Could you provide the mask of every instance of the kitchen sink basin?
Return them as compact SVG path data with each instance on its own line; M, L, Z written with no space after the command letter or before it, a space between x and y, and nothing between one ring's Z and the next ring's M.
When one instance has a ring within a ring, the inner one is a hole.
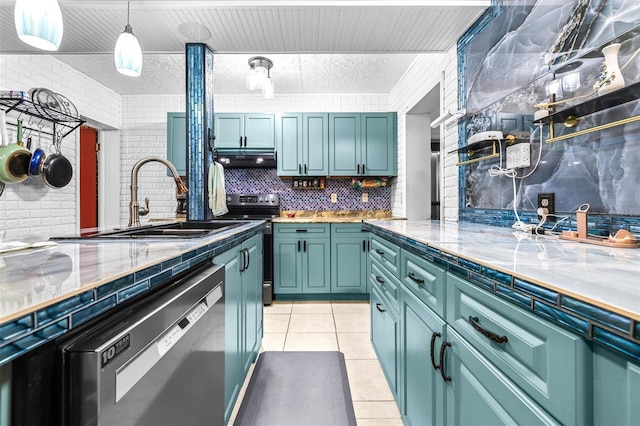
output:
M239 221L231 221L218 220L214 221L194 221L163 223L132 228L126 228L100 232L84 232L80 235L56 237L50 238L53 240L73 240L112 239L116 240L129 239L173 239L198 238L207 236L240 226L245 222Z

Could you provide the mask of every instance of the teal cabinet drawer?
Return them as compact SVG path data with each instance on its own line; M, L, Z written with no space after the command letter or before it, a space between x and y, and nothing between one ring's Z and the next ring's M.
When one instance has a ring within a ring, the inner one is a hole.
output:
M412 253L402 250L401 257L401 283L424 303L435 312L442 317L444 317L445 309L445 271L429 262Z
M368 231L363 231L362 226L362 221L357 223L334 223L330 224L331 228L331 235L332 237L336 236L339 237L346 236L343 234L358 234L362 233L362 235L368 234Z
M372 259L376 261L386 269L392 275L399 279L400 277L400 248L396 245L375 235L372 235L371 240L371 248L370 255Z
M397 315L393 310L389 309L388 303L378 290L374 285L371 290L371 336L372 344L377 355L391 390L397 400L399 380L399 364L398 360L399 346L399 319Z
M286 224L274 224L273 228L276 235L288 236L298 238L317 238L315 237L323 238L330 237L330 233L329 224L296 224L288 223Z
M451 274L447 274L446 296L447 300L446 321L512 381L563 424L590 424L590 378L591 353L588 345L583 339L553 325Z
M399 311L399 294L400 284L398 280L387 272L377 261L373 260L371 264L370 287L377 286L380 291L389 302L390 306L397 312Z
M585 425L590 423L583 423L576 419L570 419L565 423L556 418L511 381L488 361L471 344L447 326L447 340L450 346L446 346L444 368L440 373L451 379L446 385L446 425L551 425L570 424Z

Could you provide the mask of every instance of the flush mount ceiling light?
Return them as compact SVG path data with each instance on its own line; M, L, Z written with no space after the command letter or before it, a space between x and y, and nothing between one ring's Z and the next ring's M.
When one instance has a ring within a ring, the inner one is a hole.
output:
M55 51L59 49L63 34L63 21L61 11L57 0L17 0L15 5L14 14L15 26L18 37L24 42L39 49L50 51Z
M266 99L272 99L274 96L274 85L273 80L270 76L270 70L273 66L273 62L265 57L258 56L248 59L249 69L246 78L246 88L249 90L262 90L263 97Z
M142 55L139 43L133 32L132 28L129 23L129 13L130 11L129 2L127 2L127 23L124 30L120 35L117 40L114 53L114 57L116 68L119 72L125 75L136 77L140 75L142 66Z

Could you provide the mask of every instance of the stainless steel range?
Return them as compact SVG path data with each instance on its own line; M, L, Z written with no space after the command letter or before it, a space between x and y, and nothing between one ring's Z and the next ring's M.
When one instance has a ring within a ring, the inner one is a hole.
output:
M274 193L257 193L255 194L227 194L227 205L229 212L217 219L258 220L267 220L267 225L264 230L263 249L263 304L270 305L273 299L273 254L272 223L271 219L280 215L280 202L279 195Z

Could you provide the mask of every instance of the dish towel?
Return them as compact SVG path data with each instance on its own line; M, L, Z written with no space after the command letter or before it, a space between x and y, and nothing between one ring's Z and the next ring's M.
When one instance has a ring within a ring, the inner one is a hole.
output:
M209 205L210 209L212 210L213 216L221 216L228 212L228 209L226 203L226 197L224 171L223 166L217 162L212 162L209 168L208 177L208 183Z

